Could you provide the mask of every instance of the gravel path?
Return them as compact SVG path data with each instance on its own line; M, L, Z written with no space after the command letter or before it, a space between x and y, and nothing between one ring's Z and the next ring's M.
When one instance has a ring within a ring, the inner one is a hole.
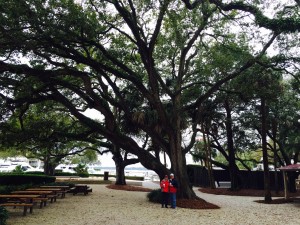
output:
M80 195L74 196L68 193L65 199L60 199L55 203L50 204L42 209L35 207L33 213L23 217L21 209L10 209L10 218L7 225L128 225L199 225L203 224L210 225L275 225L279 224L290 225L296 225L300 224L300 202L277 205L258 204L252 201L263 198L212 195L202 193L195 189L197 195L209 202L213 203L221 207L221 209L209 210L197 210L180 208L172 209L160 208L160 204L156 204L148 202L145 192L129 192L109 189L102 185L89 185L93 188L93 192L86 196Z

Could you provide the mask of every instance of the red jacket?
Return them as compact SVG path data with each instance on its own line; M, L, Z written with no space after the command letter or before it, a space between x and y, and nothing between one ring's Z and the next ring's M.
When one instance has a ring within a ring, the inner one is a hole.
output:
M169 180L167 180L163 179L160 184L162 192L167 192L168 194L169 190Z
M170 179L169 184L170 184L169 187L170 193L176 193L177 191L178 186L178 182L174 179Z

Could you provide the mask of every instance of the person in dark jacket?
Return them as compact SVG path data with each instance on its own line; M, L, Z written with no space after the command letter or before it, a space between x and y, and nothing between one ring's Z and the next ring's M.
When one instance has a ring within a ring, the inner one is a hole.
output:
M162 199L160 200L162 200L161 205L162 203L162 209L163 207L168 208L168 204L169 192L169 184L168 175L165 175L164 179L162 180L160 184L161 188Z
M174 175L172 172L170 175L169 186L171 187L169 188L170 192L170 196L171 204L171 208L175 209L176 207L176 195L178 187L178 183L176 179L175 180Z

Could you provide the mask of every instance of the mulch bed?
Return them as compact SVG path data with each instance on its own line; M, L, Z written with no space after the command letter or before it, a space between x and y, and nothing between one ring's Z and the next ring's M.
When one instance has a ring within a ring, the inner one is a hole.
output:
M264 190L248 189L243 189L236 191L231 191L230 189L224 188L210 189L212 188L200 188L199 191L205 193L219 195L224 195L239 196L243 196L264 197ZM267 204L280 204L289 203L297 201L300 201L300 194L299 192L293 193L289 193L290 198L288 199L284 199L284 192L280 191L282 192L277 193L272 191L271 194L272 197L280 197L275 199L274 200L273 198L271 202L266 202L263 200L256 200L255 202Z
M120 190L127 191L132 191L147 192L151 192L152 190L152 189L140 187L139 186L123 185L118 185L113 184L105 186L110 189Z
M199 209L219 209L220 207L211 203L207 202L204 200L200 198L198 199L178 199L176 205L177 203L177 206L182 208Z

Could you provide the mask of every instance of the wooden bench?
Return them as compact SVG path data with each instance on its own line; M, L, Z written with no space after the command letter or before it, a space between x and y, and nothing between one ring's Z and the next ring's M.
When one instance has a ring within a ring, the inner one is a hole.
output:
M34 198L32 201L32 204L35 205L38 203L39 203L39 208L43 208L42 207L47 205L47 202L49 199L45 197L36 197L38 198ZM21 198L20 200L22 201L10 200L5 203L15 203L13 204L24 203L25 201L26 200Z
M51 195L47 195L47 196L51 203L56 202L57 198L57 195L55 194Z
M33 199L33 203L40 203L40 208L42 208L42 207L47 205L48 197L38 197L40 198L35 198Z
M24 190L20 191L14 191L10 193L13 194L29 194L27 195L34 194L39 195L39 197L33 199L34 204L35 203L40 202L40 208L43 208L41 207L46 206L48 200L51 200L51 203L56 200L56 195L53 194L53 191L49 191L31 190ZM23 198L22 200L24 200Z
M33 203L21 203L15 202L17 203L12 202L9 202L5 203L1 203L0 206L10 207L11 206L15 208L18 207L24 207L23 212L23 216L26 216L27 212L27 209L30 208L30 213L34 212L33 211Z

